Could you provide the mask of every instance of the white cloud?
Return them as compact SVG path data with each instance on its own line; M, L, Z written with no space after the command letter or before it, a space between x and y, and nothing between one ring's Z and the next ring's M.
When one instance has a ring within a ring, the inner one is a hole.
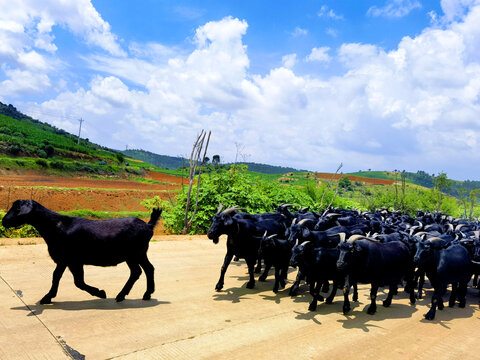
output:
M313 48L311 52L306 58L305 60L308 62L328 62L331 60L329 54L328 56L328 51L331 49L328 47L321 47L319 48Z
M339 15L335 13L333 9L329 9L328 6L324 5L323 5L318 12L317 15L320 17L331 18L329 19L339 20L343 19L343 15Z
M308 34L308 30L298 27L296 27L294 31L290 34L294 37L304 36Z
M327 47L313 49L307 60L312 61L338 60L345 70L335 76L320 78L310 74L300 75L292 70L297 60L296 53L283 56L282 65L260 76L249 71L250 62L243 39L248 27L247 22L230 17L207 23L196 30L194 41L195 48L189 52L154 44L131 44L131 58L106 55L87 56L91 69L105 73L94 77L88 86L59 94L56 98L37 105L44 112L71 113L85 118L85 133L90 139L115 148L129 146L172 155L182 154L201 128L212 129L211 151L231 160L235 155L234 142L243 144L252 161L286 165L315 170L332 170L342 161L346 171L362 168L424 170L431 172L446 170L454 176L474 177L469 168L462 171L460 163L464 160L473 163L480 161L479 124L480 102L480 43L479 28L480 6L472 6L444 26L427 28L417 36L403 38L395 49L387 51L376 45L355 43L342 44L331 59ZM30 63L35 54L16 58L17 63ZM74 130L78 124L52 118L51 121L61 121ZM154 61L155 53L159 53L162 61ZM22 78L22 74L11 72L11 76ZM43 83L39 77L36 88ZM454 8L450 14L459 13Z
M422 7L421 3L416 0L388 0L384 6L382 7L373 6L368 9L367 15L375 17L399 18L407 15L413 10Z
M289 54L282 57L282 63L284 67L289 68L289 69L294 67L297 62L297 55L295 54Z
M52 0L41 1L27 0L16 2L14 6L6 0L0 0L0 62L9 65L3 68L3 74L6 78L2 83L5 87L0 91L5 95L20 95L23 85L26 92L45 92L52 84L51 76L64 68L62 62L56 58L57 47L54 42L55 38L52 32L54 26L65 27L88 44L102 49L111 55L124 57L125 53L118 44L116 37L110 30L110 25L102 19L89 0L72 0L59 2ZM26 80L27 74L31 74L32 78L31 84Z

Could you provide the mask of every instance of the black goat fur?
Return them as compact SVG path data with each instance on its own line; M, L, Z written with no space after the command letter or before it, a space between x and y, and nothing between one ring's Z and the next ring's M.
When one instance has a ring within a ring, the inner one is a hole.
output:
M84 281L83 265L108 266L114 266L125 261L131 270L129 279L116 297L117 302L123 301L125 297L141 274L141 268L145 272L147 280L147 289L143 296L143 300L149 300L154 290L154 268L147 258L147 252L150 240L153 235L153 230L161 214L162 210L158 208L153 210L148 223L134 217L129 217L105 220L92 220L62 215L50 210L33 200L16 200L2 221L3 227L15 227L25 224L29 224L36 228L47 244L49 254L57 266L53 273L52 288L41 300L40 304L49 304L57 294L59 282L66 268L70 269L76 286L94 296L106 298L105 291L88 285Z

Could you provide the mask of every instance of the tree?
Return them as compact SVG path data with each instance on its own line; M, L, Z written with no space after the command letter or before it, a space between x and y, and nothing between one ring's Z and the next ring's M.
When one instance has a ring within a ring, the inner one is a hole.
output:
M436 212L440 211L443 199L443 194L445 191L451 187L451 180L448 179L446 173L442 172L437 175L434 179L434 186L433 190L436 195L437 199L437 203Z
M205 162L206 154L207 151L211 133L211 130L208 134L208 138L206 131L202 130L198 136L193 146L192 151L190 158L189 189L187 195L187 200L185 212L184 224L184 228L182 232L184 234L188 233L190 227L196 214L198 207L198 200L200 185L202 166ZM191 193L195 176L197 171L198 167L197 188L195 208L189 220L189 215L191 199ZM203 157L201 161L200 160L201 154L204 147Z
M218 166L220 163L220 155L213 155L212 159L212 163L214 166Z

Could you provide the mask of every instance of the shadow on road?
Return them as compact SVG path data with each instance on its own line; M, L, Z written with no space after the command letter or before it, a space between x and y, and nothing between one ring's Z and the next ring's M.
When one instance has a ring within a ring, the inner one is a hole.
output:
M146 301L139 299L126 299L122 302L118 303L113 299L90 299L92 300L74 301L53 302L53 304L47 305L42 305L38 303L31 305L15 307L11 308L11 310L22 310L28 312L27 316L40 315L42 314L44 310L55 309L70 311L74 311L89 310L93 309L98 310L115 310L124 309L147 308L171 303L168 301L160 301L153 299Z

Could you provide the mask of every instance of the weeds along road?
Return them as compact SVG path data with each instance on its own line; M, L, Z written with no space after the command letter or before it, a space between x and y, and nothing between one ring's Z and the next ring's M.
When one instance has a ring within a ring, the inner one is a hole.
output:
M67 270L60 283L59 291L52 306L40 306L37 301L49 290L54 265L42 240L25 241L28 245L16 245L18 240L0 240L0 319L0 359L101 359L313 359L320 358L385 359L452 359L479 358L480 315L477 292L469 288L466 308L447 308L438 312L435 321L422 320L428 308L432 291L427 285L427 295L414 306L410 305L406 294L399 292L389 309L379 305L387 293L379 291L377 314L367 315L369 287L361 284L359 299L348 316L342 314L342 298L340 290L332 305L321 303L314 313L307 310L311 297L304 285L298 298L290 298L287 292L296 274L290 273L287 288L274 295L272 274L265 283L257 283L255 289L246 289L247 268L243 261L233 262L228 269L223 292L214 291L225 252L225 237L216 246L204 236L162 236L150 244L149 257L155 268L156 290L151 301L141 301L146 286L145 275L141 276L124 302L116 304L114 297L123 286L130 272L125 264L109 268L85 267L86 283L106 290L108 299L94 298L74 286L71 274Z

